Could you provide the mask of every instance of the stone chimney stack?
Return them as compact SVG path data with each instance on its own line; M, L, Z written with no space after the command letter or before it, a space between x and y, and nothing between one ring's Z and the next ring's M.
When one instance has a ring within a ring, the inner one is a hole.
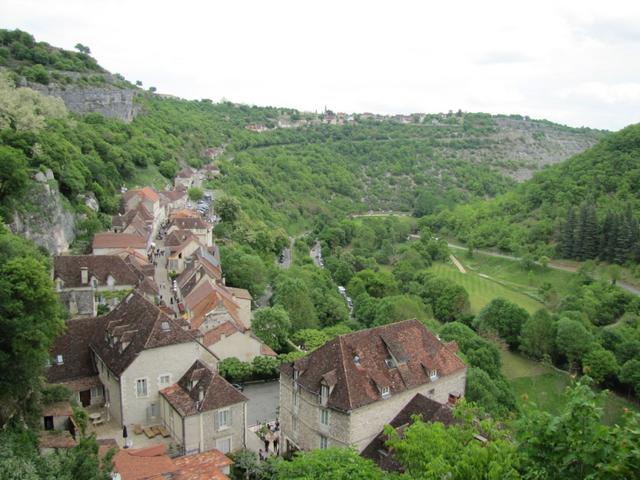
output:
M85 285L88 284L88 267L81 267L81 284Z

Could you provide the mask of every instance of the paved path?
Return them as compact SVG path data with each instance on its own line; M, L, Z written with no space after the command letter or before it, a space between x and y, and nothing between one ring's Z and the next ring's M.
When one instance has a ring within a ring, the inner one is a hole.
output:
M514 261L520 261L522 258L514 256L486 250L474 250L474 253L500 258L502 258ZM578 267L566 265L552 261L548 265L549 268L574 273L578 270ZM640 296L640 288L631 285L622 281L617 281L616 285L633 295ZM454 249L465 250L468 248L461 245L448 242L448 246ZM534 263L538 264L540 263L536 262Z
M167 256L166 251L165 254L154 258L156 262L154 279L160 290L161 299L164 300L165 304L173 309L178 314L178 309L176 304L171 304L171 298L173 297L172 286L172 282L168 275L168 272L166 268ZM156 239L154 243L160 250L165 251L164 240L160 240Z
M467 273L463 266L454 255L449 255L450 259L458 269L461 273L465 274Z
M249 400L247 407L247 425L251 426L268 421L274 421L277 417L277 410L279 399L279 381L270 381L270 382L250 384L246 385L243 393Z

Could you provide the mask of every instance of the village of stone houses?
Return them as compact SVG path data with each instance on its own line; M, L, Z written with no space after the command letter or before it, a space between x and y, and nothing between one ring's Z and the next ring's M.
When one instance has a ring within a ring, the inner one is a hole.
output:
M94 235L91 255L55 255L52 275L59 297L73 318L67 321L65 333L55 341L46 373L47 383L62 385L72 391L76 402L87 410L91 430L103 447L119 446L113 465L123 478L134 478L132 472L156 472L194 468L217 468L224 479L232 462L225 455L246 448L261 458L335 446L351 447L386 469L394 470L393 454L385 448L383 428L387 423L398 428L409 423L413 415L447 424L453 421L451 406L465 393L466 365L458 358L456 342L445 343L418 321L409 320L338 336L304 357L281 365L279 380L232 385L217 372L217 363L232 356L247 362L259 356L276 356L275 352L252 334L252 308L256 301L247 290L226 286L224 271L212 233L216 221L215 200L208 191L197 207L188 200L187 188L200 185L204 177L221 173L212 164L202 170L183 169L176 175L174 188L160 192L148 187L127 190L123 195L121 212L112 219L113 230ZM45 431L40 438L42 450L63 448L75 445L71 403L59 402L46 406L42 414Z

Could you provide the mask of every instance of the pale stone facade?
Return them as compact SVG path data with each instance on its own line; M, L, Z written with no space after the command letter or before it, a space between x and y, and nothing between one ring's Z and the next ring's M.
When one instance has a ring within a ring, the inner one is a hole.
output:
M217 448L225 454L245 447L246 423L246 403L242 402L215 410L208 411L189 416L182 416L164 397L160 396L160 412L163 423L170 432L173 439L181 445L185 454L191 454ZM218 420L219 412L228 409L230 425L221 427Z
M294 399L294 384L293 377L282 373L280 377L280 423L282 431L283 449L287 450L287 442L296 449L308 450L330 446L353 447L360 451L366 447L370 442L416 394L420 393L441 403L446 403L450 393L465 394L466 369L431 382L347 412L322 407L318 394L297 386L297 399ZM327 425L323 424L322 410L328 411ZM321 445L321 437L326 438L326 444Z
M214 356L196 341L143 350L130 366L118 377L112 373L100 358L96 354L96 359L100 380L104 386L111 416L124 425L132 425L136 424L145 425L159 423L160 419L158 391L176 382L197 358L215 367L217 361ZM138 380L144 380L146 384L147 395L137 395Z

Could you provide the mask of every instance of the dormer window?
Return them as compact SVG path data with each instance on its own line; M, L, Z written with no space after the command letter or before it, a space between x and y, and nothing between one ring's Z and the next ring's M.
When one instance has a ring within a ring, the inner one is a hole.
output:
M63 355L59 354L56 357L56 365L62 365L64 364L63 359Z
M396 363L393 358L386 358L385 360L385 364L389 369L394 368L396 367Z
M320 402L322 405L326 405L328 400L329 394L329 387L326 385L322 384L320 390Z
M387 387L381 387L380 390L381 395L383 399L386 399L390 397L390 387L386 386Z
M98 286L98 280L94 277L92 277L91 282L93 288L97 288Z
M358 366L361 366L360 359L359 355L355 354L353 358L354 364Z
M435 381L439 378L438 375L438 371L434 369L435 370L430 370L429 375L431 381Z

